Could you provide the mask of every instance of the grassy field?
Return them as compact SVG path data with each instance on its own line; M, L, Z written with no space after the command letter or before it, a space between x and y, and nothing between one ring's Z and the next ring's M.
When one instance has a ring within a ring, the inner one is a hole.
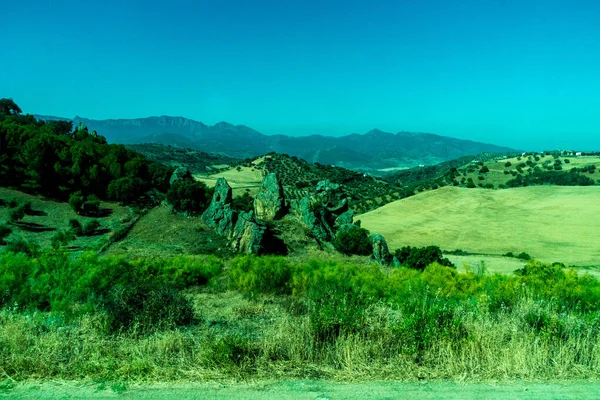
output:
M510 251L516 254L525 251L535 258L548 262L557 261L575 265L600 265L600 248L598 241L600 210L600 187L569 187L539 186L500 190L490 190L447 187L417 195L413 197L394 202L371 212L358 216L365 228L384 235L392 249L407 245L437 245L446 250L460 249L471 252L500 255Z
M476 171L468 172L468 168L465 169L465 179L472 179L475 184L493 184L496 188L501 185L514 178L511 174L505 174L504 171L516 171L517 166L530 161L541 167L545 164L552 165L555 161L554 156L541 156L537 162L532 155L527 157L514 157L488 161L484 163L489 169L489 173L481 174ZM562 171L569 171L573 168L582 168L590 165L594 165L600 168L600 157L594 156L566 157L562 156L557 158L561 163ZM600 173L596 172L592 173L584 173L584 175L598 182L600 179ZM528 172L532 167L527 165L522 168L524 172ZM482 180L478 179L481 175L484 179ZM511 165L506 167L508 161ZM565 160L570 161L565 164Z
M260 188L264 175L263 170L257 167L239 166L239 170L234 168L214 174L207 175L201 174L194 175L195 179L203 182L210 187L214 187L218 178L225 178L232 188L233 196L243 195L244 192L249 191L251 195L255 195Z
M69 229L69 220L73 218L78 220L83 224L93 219L97 219L100 223L100 227L95 235L84 237L78 237L70 243L71 250L75 250L92 248L99 249L105 244L109 235L132 223L136 216L130 208L121 206L116 203L108 202L102 202L100 206L106 216L99 218L93 218L77 215L68 203L47 199L41 196L35 196L7 188L0 188L0 198L6 201L15 200L20 204L30 202L33 210L39 212L40 215L26 215L20 224L12 225L13 231L7 240L15 239L19 237L36 243L45 248L50 247L52 237L60 230ZM0 224L9 220L10 206L0 207Z

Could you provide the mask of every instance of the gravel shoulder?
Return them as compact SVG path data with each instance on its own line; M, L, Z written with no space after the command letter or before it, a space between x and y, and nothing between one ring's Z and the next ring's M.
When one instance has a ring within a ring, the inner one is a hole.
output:
M0 394L0 398L23 399L113 399L117 398L138 399L227 399L244 400L248 399L266 400L309 399L313 400L340 399L514 399L589 399L600 398L600 382L559 382L537 383L516 382L508 383L468 383L446 382L408 383L393 382L337 383L322 381L291 381L284 382L241 384L204 383L198 384L154 384L125 386L121 384L81 384L70 382L29 382L12 385L5 383Z

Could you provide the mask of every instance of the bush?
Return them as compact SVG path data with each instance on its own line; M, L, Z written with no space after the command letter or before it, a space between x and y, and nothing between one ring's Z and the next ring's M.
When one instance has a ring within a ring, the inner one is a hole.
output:
M407 267L423 271L429 264L438 263L445 266L454 267L454 266L448 259L443 257L440 248L436 246L429 246L421 248L405 246L395 251L395 255L399 262Z
M167 200L173 207L176 212L181 212L193 215L200 214L207 208L210 203L212 195L214 189L210 189L202 182L190 180L182 180L173 183L167 193Z
M23 206L20 206L16 208L9 211L9 218L10 222L18 222L22 220L23 219L25 215L25 211Z
M143 333L147 333L155 330L168 329L179 326L189 325L194 319L194 311L191 303L188 299L175 289L139 280L131 281L124 285L120 284L112 287L107 296L102 302L102 306L108 317L110 331L115 332L134 330Z
M516 256L516 258L527 261L530 260L531 260L531 256L527 253L526 252L522 252Z
M0 245L4 245L6 244L5 240L12 232L12 228L6 225L0 225Z
M75 236L82 236L83 234L83 229L81 224L79 220L73 218L69 220L69 227Z
M33 256L37 254L39 250L39 246L35 242L31 242L26 240L21 237L17 237L9 241L5 241L5 246L6 251L17 254L22 253L31 256Z
M255 256L235 257L231 262L228 273L232 286L240 290L241 292L251 296L258 294L288 294L292 292L290 287L293 270L292 265L284 257L270 256L257 257Z
M481 173L488 173L490 171L488 167L489 166L484 165L484 167L483 165L479 171Z
M94 235L96 231L100 226L100 222L96 219L92 219L85 223L83 226L81 234L83 236L90 236Z
M234 209L240 211L248 212L253 210L254 206L254 198L247 192L246 192L241 196L237 196L233 199L232 204Z
M79 191L70 195L68 202L69 204L76 213L79 214L82 212L85 199L81 192Z
M72 230L63 230L56 232L51 239L51 244L54 249L58 249L62 246L66 246L71 241L75 238L75 236Z
M340 230L337 233L333 243L334 247L340 252L346 255L370 255L372 252L372 247L369 238L369 231L356 225L352 225Z

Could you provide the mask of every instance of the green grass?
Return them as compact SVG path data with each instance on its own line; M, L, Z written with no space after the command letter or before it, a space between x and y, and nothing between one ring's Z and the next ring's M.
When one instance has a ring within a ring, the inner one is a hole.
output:
M469 252L500 255L509 252L517 254L524 251L536 258L548 262L562 262L573 265L600 265L600 248L598 244L597 227L600 222L600 187L571 187L539 186L500 190L471 189L447 187L427 192L395 202L357 217L365 228L383 235L392 249L406 245L419 246L436 245L445 250L463 249Z
M74 313L79 307L76 297L66 304L72 313L7 304L0 312L0 363L3 373L15 381L38 379L62 379L95 382L208 381L216 379L252 380L259 379L412 380L422 379L497 380L591 379L600 374L600 282L559 267L530 262L520 275L492 275L479 271L459 272L433 263L422 272L404 268L386 269L378 265L316 260L300 263L277 257L246 257L233 259L220 274L213 261L189 258L188 277L199 273L206 277L207 286L196 286L186 279L176 279L193 308L195 319L186 325L140 331L133 327L128 331L106 332L105 311ZM122 265L117 257L99 261L98 271L88 256L85 274L106 273L116 267L168 284L184 259L145 260ZM112 286L113 277L103 281L84 279L77 273L75 281L89 285L80 294L89 293L95 284ZM22 265L29 263L20 256L6 256L0 265L19 258ZM35 287L35 279L23 279L23 287ZM115 279L128 279L115 272ZM45 296L41 291L31 294Z

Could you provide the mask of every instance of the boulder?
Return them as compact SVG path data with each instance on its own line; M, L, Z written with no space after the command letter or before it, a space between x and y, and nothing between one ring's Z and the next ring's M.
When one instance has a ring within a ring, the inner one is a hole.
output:
M193 180L193 178L192 174L188 168L181 166L180 165L173 173L169 181L170 185L172 185L177 182L185 180Z
M348 210L348 201L345 193L340 185L333 183L328 180L324 180L317 183L315 196L318 202L327 207L330 212L335 215L340 215Z
M275 173L271 173L264 178L262 185L254 200L254 208L256 219L264 221L273 221L281 218L286 214L285 205L285 201L284 190Z
M342 226L348 224L352 224L353 222L354 214L355 214L354 210L349 210L339 215L335 220L334 227L337 229Z
M316 238L320 240L329 241L333 236L331 232L331 228L327 229L322 222L322 218L318 218L312 206L311 201L309 197L304 197L299 201L298 206L299 212L301 215L301 219L303 223Z
M215 189L211 203L202 215L201 218L207 225L215 229L219 235L230 238L233 232L237 217L236 213L232 208L232 191L226 180L223 178L219 178L216 183Z
M393 258L389 251L387 243L385 239L382 235L378 234L373 234L369 236L373 251L371 258L374 261L380 264L389 264L393 262Z
M265 236L266 227L255 220L253 210L247 213L243 212L240 213L232 235L231 245L234 251L249 254L260 254L263 249L263 240Z

